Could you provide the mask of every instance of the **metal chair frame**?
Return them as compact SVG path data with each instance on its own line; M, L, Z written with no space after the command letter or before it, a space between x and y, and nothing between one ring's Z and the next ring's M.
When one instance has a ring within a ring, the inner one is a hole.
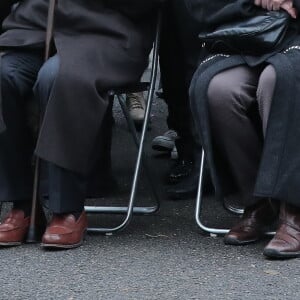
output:
M205 153L203 149L202 150L202 155L200 164L200 168L199 179L197 195L196 199L195 218L197 224L203 231L208 233L211 234L219 235L223 235L229 232L230 229L224 229L212 227L209 227L204 224L201 219L201 211L203 199L203 183L204 171ZM243 213L243 209L239 209L232 206L225 205L225 203L224 202L224 207L231 212L237 214L241 214ZM272 232L267 232L264 234L269 235L273 235L276 233Z
M138 151L130 195L128 205L119 207L111 206L85 206L85 211L89 214L120 214L125 215L124 220L118 225L114 227L104 228L97 227L95 228L88 228L88 232L96 232L100 233L111 234L124 229L128 225L132 218L133 214L146 215L152 214L158 211L160 207L159 197L149 172L149 167L144 152L144 145L147 128L149 124L150 116L154 95L158 70L158 55L160 39L162 16L162 11L159 10L157 19L155 39L153 45L150 81L146 83L139 83L135 86L122 89L109 90L108 97L113 100L116 95L127 123L128 127ZM124 94L134 92L140 92L143 91L148 91L147 96L147 101L145 115L141 135L139 138L133 121L130 116L124 100ZM134 206L137 188L141 167L142 163L143 164L150 186L155 205L144 207L140 206L138 207Z

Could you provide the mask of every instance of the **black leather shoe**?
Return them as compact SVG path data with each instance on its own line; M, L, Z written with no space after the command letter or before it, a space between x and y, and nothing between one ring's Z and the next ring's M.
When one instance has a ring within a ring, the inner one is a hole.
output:
M193 169L194 164L192 160L186 159L179 159L176 163L171 169L168 180L171 183L177 183L190 175Z
M188 176L184 178L178 183L169 187L166 191L167 197L173 200L182 200L192 198L196 196L197 194L199 182L199 164L195 163L191 171ZM203 179L202 188L203 193L209 194L213 192L214 191L214 187L209 173L208 170L204 173Z
M193 197L197 195L198 184L199 172L194 169L190 172L189 176L183 179L178 183L174 185L167 189L166 193L167 193L168 198L175 200L179 200L188 199Z
M254 204L245 208L245 211L243 215L241 220L225 235L224 239L224 243L228 245L244 245L256 242L260 240L264 235L266 228L274 223L278 216L278 209L279 207L277 202L266 198L259 200Z

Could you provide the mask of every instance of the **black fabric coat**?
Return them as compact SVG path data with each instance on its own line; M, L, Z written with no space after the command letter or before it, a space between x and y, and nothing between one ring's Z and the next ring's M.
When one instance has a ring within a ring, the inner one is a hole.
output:
M198 69L194 75L190 89L191 104L197 129L201 136L203 145L210 168L218 197L222 198L228 187L220 185L220 169L216 169L216 155L213 150L207 101L207 91L209 83L215 75L227 69L244 64L253 65L261 63L272 64L276 71L277 78L264 146L254 192L255 196L270 197L286 201L300 206L300 120L299 116L300 108L300 40L299 35L295 35L291 42L290 38L283 46L285 50L275 51L262 57L244 57L240 55L233 55L215 54L208 57L199 65ZM203 10L205 1L200 5L201 0L197 1L192 0L191 7L196 18L206 16L208 20L212 21L208 15ZM223 5L229 5L227 0L214 0L214 4L223 2ZM231 1L231 5L244 3L247 1ZM240 11L243 6L236 6L233 12ZM222 20L222 16L215 13Z
M89 171L96 158L96 146L101 138L101 129L108 104L106 93L110 88L124 86L138 81L147 65L149 52L152 46L155 19L158 0L59 0L55 13L54 38L55 46L61 62L59 73L54 85L45 114L36 148L36 154L41 158L73 171L84 173ZM19 2L18 6L5 20L2 27L3 33L0 37L0 49L5 50L12 48L38 48L44 45L48 4L48 0L24 0ZM13 1L1 1L0 8ZM0 131L5 130L5 124L0 123Z

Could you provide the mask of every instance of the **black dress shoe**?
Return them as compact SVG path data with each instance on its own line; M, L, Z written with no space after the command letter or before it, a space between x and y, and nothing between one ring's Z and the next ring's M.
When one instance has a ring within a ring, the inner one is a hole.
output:
M228 245L244 245L256 242L260 240L264 235L267 228L274 223L278 216L278 203L269 199L265 198L264 199L260 199L254 204L245 208L245 211L243 215L241 220L225 235L224 239L224 243Z
M193 197L196 196L198 187L198 182L199 174L200 173L195 170L189 174L189 176L183 179L178 183L168 188L166 192L168 197L169 198L173 200L179 200L188 199Z
M194 165L189 175L178 183L169 187L166 191L168 198L172 199L173 200L180 200L189 199L195 197L196 197L198 189L199 181L199 167L196 165ZM202 187L203 193L204 193L208 194L213 192L214 188L209 172L205 172L203 178L203 184L202 182L203 188Z
M176 163L171 169L168 179L169 182L173 184L173 183L177 183L190 175L193 169L194 165L193 161L189 159L178 159Z

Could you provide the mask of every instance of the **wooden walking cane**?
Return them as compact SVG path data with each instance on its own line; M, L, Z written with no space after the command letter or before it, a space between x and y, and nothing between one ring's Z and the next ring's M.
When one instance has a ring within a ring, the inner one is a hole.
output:
M42 209L40 206L38 199L39 189L40 165L40 159L36 156L35 163L34 177L33 190L32 201L31 216L28 234L27 237L27 243L33 243L38 242L41 233L38 227L37 220L37 214L41 212L43 215ZM54 16L55 8L57 0L49 0L48 14L47 19L47 27L46 31L45 48L44 60L45 62L49 59L52 39L53 35L54 20ZM41 119L41 113L40 116Z

